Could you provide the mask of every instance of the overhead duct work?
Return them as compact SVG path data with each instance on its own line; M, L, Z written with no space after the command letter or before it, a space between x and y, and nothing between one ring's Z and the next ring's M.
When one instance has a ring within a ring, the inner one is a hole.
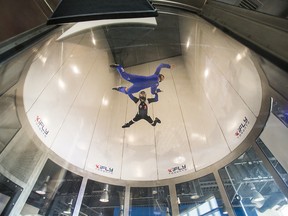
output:
M74 0L62 0L50 18L47 22L48 25L55 24L59 24L76 22L96 20L107 19L131 18L148 17L155 17L158 15L157 11L149 1L145 0L133 0L133 4L131 4L131 1L123 0L119 1L107 0L84 0L80 1Z

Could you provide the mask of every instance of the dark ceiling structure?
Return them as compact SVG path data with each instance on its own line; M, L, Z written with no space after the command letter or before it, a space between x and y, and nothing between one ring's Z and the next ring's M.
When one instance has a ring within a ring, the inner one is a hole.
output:
M133 0L133 4L128 0L115 1L111 0L83 0L79 1L75 0L62 0L50 18L47 22L48 25L57 24L76 22L95 20L106 19L132 18L147 17L155 17L158 15L157 11L149 1L145 0Z

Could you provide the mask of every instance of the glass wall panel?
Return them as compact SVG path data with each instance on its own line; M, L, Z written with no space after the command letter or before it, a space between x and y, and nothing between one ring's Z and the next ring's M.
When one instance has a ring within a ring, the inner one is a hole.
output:
M159 187L137 187L131 188L130 203L129 216L155 216L153 215L162 216L167 216L172 215L171 212L171 208L169 191L169 187L167 186L161 186Z
M25 66L26 62L30 56L28 54L27 56L23 55L19 55L19 56L13 58L13 61L5 62L7 63L1 63L0 65L0 95L4 94L5 92L18 82L20 76Z
M0 175L0 215L9 215L9 213L12 209L13 208L15 203L20 195L22 191L22 188L7 178L1 174Z
M72 215L73 213L76 201L82 181L82 177L64 169L56 164L50 160L48 160L45 165L26 202L26 203L21 212L21 215L47 215L51 216L56 215Z
M0 125L0 154L8 144L10 141L17 133L21 127L20 121L19 121L15 102L16 100L14 95L2 95L0 98L0 120L1 118ZM1 76L0 79L1 81Z
M288 136L287 137L288 127L288 106L283 104L283 102L278 101L271 97L271 112L267 122L266 123L265 127L260 136L256 141L256 142L264 154L278 173L288 187L288 179L287 170L288 172L287 154L282 150L286 149Z
M288 106L286 105L284 105L278 101L277 101L273 99L272 100L272 108L271 112L287 127L288 127ZM287 80L285 80L286 86L288 81L288 76L287 75ZM288 89L286 89L287 90L288 92Z
M287 215L288 204L287 199L283 194L275 182L271 175L263 165L263 162L257 156L252 148L230 164L226 166L219 171L223 182L224 182L226 192L236 215L238 216L247 215L252 216L256 215L271 216L282 216Z
M98 182L92 180L88 180L86 186L80 211L80 215L99 216L116 216L123 215L124 211L124 201L125 187L112 185Z
M256 141L258 145L263 152L266 157L267 157L271 164L275 169L279 175L288 187L288 176L286 171L276 158L274 156L264 143L262 141L259 137Z
M179 207L180 215L183 216L188 216L213 215L213 216L226 214L226 211L222 209L224 209L223 203L215 178L213 174L209 174L209 175L202 177L198 179L182 183L176 185L177 197Z

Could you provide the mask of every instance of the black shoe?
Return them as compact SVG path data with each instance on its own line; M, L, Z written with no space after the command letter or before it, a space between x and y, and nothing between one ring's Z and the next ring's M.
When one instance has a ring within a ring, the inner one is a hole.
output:
M156 117L154 121L158 123L161 123L161 120Z
M129 125L131 124L127 123L123 125L122 128L127 128L131 126Z
M116 68L120 66L121 65L114 63L116 64L111 64L110 67L112 68Z
M114 87L114 88L111 89L114 90L118 91L118 87Z
M158 119L157 116L152 124L152 126L156 126L157 123L161 123L160 119Z

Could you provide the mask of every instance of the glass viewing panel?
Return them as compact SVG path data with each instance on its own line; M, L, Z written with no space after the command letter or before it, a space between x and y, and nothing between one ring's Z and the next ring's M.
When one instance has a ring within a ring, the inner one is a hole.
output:
M92 180L88 180L85 190L85 194L84 194L80 211L80 215L107 216L118 216L124 214L124 203L125 187L112 185L98 182Z
M256 141L256 142L264 154L268 159L271 164L275 169L279 175L288 187L288 177L287 173L283 167L263 142L259 137Z
M18 82L18 81L23 70L30 55L24 55L20 54L20 55L13 57L13 61L2 62L2 58L0 61L0 81L1 79L0 86L0 95L4 94L5 92ZM16 43L18 42L19 44L19 41L16 41Z
M14 206L15 203L20 195L22 191L22 188L7 178L1 174L0 175L0 215L9 215L10 212Z
M179 207L180 215L183 216L194 216L207 215L220 216L226 214L221 196L215 178L213 174L209 174L209 175L202 177L198 179L182 183L176 185L177 199Z
M254 216L258 215L265 216L281 216L288 215L288 206L287 199L281 191L270 174L263 165L262 161L257 156L252 148L230 164L220 170L220 175L224 183L226 192L233 208L236 216Z
M0 120L1 118L0 125L0 153L1 153L11 140L17 133L21 127L21 124L18 118L16 106L15 102L16 100L14 95L2 95L0 98ZM0 79L1 81L1 76Z
M155 216L153 215L162 216L167 216L172 215L171 206L170 202L169 187L167 186L161 186L157 187L137 187L131 188L130 203L129 216Z
M50 160L48 160L45 165L32 190L21 212L22 216L29 215L72 215L74 210L76 201L82 181L82 177L64 169L56 164Z
M273 100L272 106L272 110L271 110L274 115L287 127L288 127L288 107L282 104L280 104L277 100L276 102L273 98L272 102Z

